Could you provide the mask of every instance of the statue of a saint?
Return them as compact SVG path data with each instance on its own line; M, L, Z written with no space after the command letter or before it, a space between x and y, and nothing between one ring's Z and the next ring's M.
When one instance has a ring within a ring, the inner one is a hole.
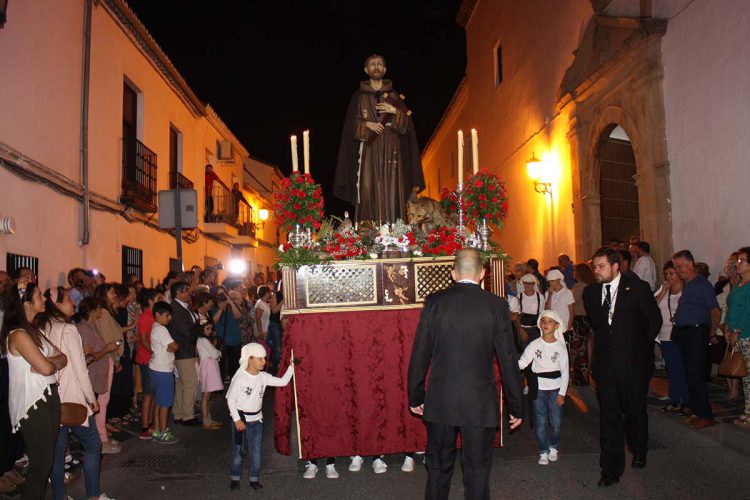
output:
M334 182L334 194L341 199L355 205L355 221L394 222L400 218L405 220L407 203L412 190L421 191L425 186L420 155L410 111L406 107L403 96L393 89L392 81L383 79L386 71L386 62L382 56L372 55L365 62L365 72L370 79L361 82L359 90L355 92L350 102L345 119Z

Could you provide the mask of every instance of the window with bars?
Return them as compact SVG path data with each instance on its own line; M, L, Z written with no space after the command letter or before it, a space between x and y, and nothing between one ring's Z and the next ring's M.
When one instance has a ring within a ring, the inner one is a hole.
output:
M6 254L6 272L10 275L12 279L17 279L19 275L19 271L23 268L31 269L35 276L39 277L39 258L23 255L11 253L10 252Z
M136 275L139 281L143 281L143 251L140 249L130 247L123 245L122 248L122 279L123 283L126 283L131 275Z

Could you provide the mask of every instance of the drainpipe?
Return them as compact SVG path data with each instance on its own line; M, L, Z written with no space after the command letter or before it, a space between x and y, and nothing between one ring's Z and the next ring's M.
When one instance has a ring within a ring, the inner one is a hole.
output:
M88 245L90 240L90 199L88 169L88 125L89 89L92 15L93 5L93 0L84 0L83 29L82 79L81 119L80 132L80 158L81 178L83 190L82 211L82 234L80 242L80 246Z

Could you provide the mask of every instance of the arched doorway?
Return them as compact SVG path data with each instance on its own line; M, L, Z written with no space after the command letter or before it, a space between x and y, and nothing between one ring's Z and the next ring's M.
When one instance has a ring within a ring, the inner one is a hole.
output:
M629 138L623 128L618 125L612 124L605 129L598 147L599 173L600 213L602 243L607 243L614 239L626 242L631 235L641 235L639 212L638 190L635 179L636 173L636 164L634 152Z

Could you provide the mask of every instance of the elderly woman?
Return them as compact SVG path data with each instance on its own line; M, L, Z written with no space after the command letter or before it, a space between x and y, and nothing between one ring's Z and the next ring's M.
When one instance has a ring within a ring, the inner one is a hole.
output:
M745 404L744 413L733 422L737 425L743 427L750 427L750 288L748 284L750 280L750 247L744 247L738 250L736 268L741 280L731 291L727 299L728 309L725 322L722 328L730 343L737 345L744 359L749 374L742 379Z

